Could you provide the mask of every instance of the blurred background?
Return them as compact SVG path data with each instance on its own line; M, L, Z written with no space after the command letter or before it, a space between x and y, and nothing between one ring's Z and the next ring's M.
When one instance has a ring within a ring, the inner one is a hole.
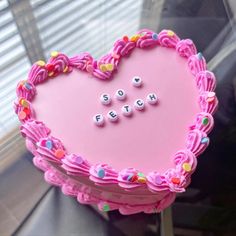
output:
M208 61L208 68L214 72L218 82L216 91L220 104L219 108L215 116L215 128L211 135L211 145L199 159L198 168L193 177L192 183L187 192L179 196L172 208L175 235L236 235L236 92L236 39L235 24L236 0L69 0L0 0L0 7L0 235L141 235L157 235L158 215L150 215L138 214L131 216L122 216L115 212L111 212L108 216L100 215L93 208L79 205L74 199L62 196L59 190L50 186L44 182L42 173L34 168L31 161L32 155L26 151L24 141L19 132L19 124L18 119L13 110L12 105L15 98L15 89L18 81L25 79L32 63L40 59L47 60L51 51L57 50L71 56L87 51L97 58L106 53L112 46L115 40L125 35L131 35L141 28L148 28L157 32L164 28L172 29L182 38L191 38Z

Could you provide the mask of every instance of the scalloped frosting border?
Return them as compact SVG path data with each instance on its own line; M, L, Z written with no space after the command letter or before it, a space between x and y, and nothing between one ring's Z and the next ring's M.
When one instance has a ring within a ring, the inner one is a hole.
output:
M109 53L96 61L89 53L84 53L70 58L59 52L55 51L51 53L51 57L47 63L41 60L36 62L32 67L26 80L19 82L16 89L17 99L14 104L14 109L22 124L20 129L22 134L26 139L26 146L35 156L46 160L62 167L68 175L84 176L88 176L91 181L98 185L116 184L125 189L130 191L137 188L145 188L154 193L167 190L173 193L184 192L190 182L191 174L195 171L197 164L197 158L206 148L209 144L209 139L207 135L212 129L214 124L213 115L216 110L218 105L218 101L214 91L216 84L215 77L213 73L207 70L206 62L202 54L197 52L196 48L192 40L188 39L181 40L172 30L162 30L159 34L144 28L131 37L125 36L121 39L118 39ZM201 111L196 117L189 129L184 149L176 152L173 158L175 164L175 168L170 168L164 173L160 173L153 171L145 176L141 171L133 168L128 168L118 172L106 164L90 164L88 160L76 154L67 153L65 148L60 140L52 136L49 128L42 122L36 120L35 114L31 102L36 94L36 85L56 76L62 73L69 73L75 68L90 74L96 78L106 80L112 77L123 57L127 56L136 48L144 49L157 46L161 46L174 49L180 56L185 58L191 72L195 78L196 86L199 92L199 97L198 101Z

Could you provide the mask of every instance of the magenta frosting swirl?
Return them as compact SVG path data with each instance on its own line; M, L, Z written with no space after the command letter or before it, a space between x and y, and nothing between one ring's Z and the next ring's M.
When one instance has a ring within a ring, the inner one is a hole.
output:
M80 192L80 187L78 183L75 182L75 181L68 178L68 180L66 180L66 182L62 185L61 189L62 191L65 195L77 197L79 190Z
M207 147L209 144L209 138L208 138L206 133L201 131L197 129L193 129L195 130L190 130L189 134L188 135L186 148L192 152L196 157L200 155Z
M190 56L188 59L188 65L192 74L196 76L200 71L205 71L206 69L206 63L205 58L201 55L203 54L199 53L198 54Z
M74 154L69 154L71 155L66 155L62 160L62 167L66 170L67 174L77 176L88 176L89 174L90 165L87 160L83 159L81 156Z
M33 159L33 161L34 165L43 171L47 171L50 167L51 169L51 166L46 160L39 156L35 156Z
M26 117L23 119L22 120L19 116L19 118L22 123L24 123L28 120L34 120L35 118L35 113L32 105L28 100L27 103L27 107L22 106L19 101L20 101L20 99L14 102L14 107L15 113L19 115L19 113L23 111L28 111L24 114L26 114Z
M173 48L175 48L177 44L180 40L179 38L173 31L169 30L162 30L158 35L159 41L161 46Z
M20 129L22 136L28 139L34 143L35 144L42 138L46 138L49 134L50 133L50 129L46 127L44 123L39 121L33 120L28 120L28 121L21 125Z
M118 177L118 173L111 167L106 164L99 164L91 166L89 173L90 173L90 180L91 180L97 184L97 185L102 184L113 184L118 182L117 177Z
M31 101L34 97L36 94L36 89L34 85L29 81L23 80L24 81L20 81L17 85L16 92L18 97L21 97L26 99L27 100Z
M48 136L47 138L41 138L37 143L37 151L38 155L45 159L46 160L60 164L61 162L62 157L57 157L55 153L58 150L63 150L65 153L65 149L61 141L58 139L52 136ZM52 147L51 149L46 146L46 142L49 141L52 143Z
M48 72L46 68L44 67L46 66L39 66L36 61L36 63L31 67L31 69L28 75L28 81L35 85L44 81L48 78Z
M195 170L197 166L197 160L195 156L191 151L187 150L182 150L178 152L177 152L174 157L174 162L176 166L176 170L186 177L191 175ZM183 167L183 164L188 164L190 166L190 170L186 171Z
M58 73L65 72L69 72L73 69L72 68L70 65L70 61L68 57L65 54L59 53L58 54L56 57L51 57L48 62L46 66L46 68L48 64L53 65L54 69L53 70L54 74L55 72L54 76L58 74Z
M206 112L202 112L198 114L197 115L193 125L191 126L190 127L191 130L197 129L202 131L208 134L212 129L214 125L214 120L211 114Z
M150 191L157 192L169 190L169 180L167 180L165 174L160 174L159 172L153 171L155 172L150 172L147 177L148 183L147 181L147 185L150 190Z
M88 65L92 65L93 61L93 57L88 53L82 53L82 54L72 57L69 59L69 65L78 69L83 70L81 71L86 71L86 69Z
M183 39L185 40L181 40L177 43L176 47L176 51L180 54L179 55L183 57L187 57L187 58L197 53L197 50L192 40L188 39Z
M143 184L136 182L138 181L132 181L128 179L132 176L137 176L137 175L139 171L134 168L127 168L119 172L118 179L119 182L118 183L119 186L128 190L130 189L142 187L143 185Z
M200 71L200 72L196 74L196 80L197 86L200 92L209 91L214 91L214 90L216 86L216 81L215 77L213 73L207 70L205 71Z
M199 97L199 101L200 107L203 112L205 112L209 113L214 114L218 106L218 101L216 97L214 92L202 92Z
M158 36L155 32L149 31L144 31L146 30L142 31L141 29L140 34L141 32L141 36L138 40L136 44L136 46L140 48L144 48L152 46L160 44L159 43Z

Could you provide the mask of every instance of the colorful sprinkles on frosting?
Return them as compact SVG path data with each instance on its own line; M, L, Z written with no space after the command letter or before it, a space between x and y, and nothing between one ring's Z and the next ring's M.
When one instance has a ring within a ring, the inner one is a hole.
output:
M103 211L106 212L110 210L110 206L108 204L104 204L103 207Z
M103 168L99 168L97 172L98 177L103 178L105 177L105 170Z
M56 149L54 153L55 156L59 159L63 158L65 155L65 151L62 149Z
M191 165L188 163L183 163L182 167L186 172L190 172L191 170Z
M207 137L205 137L201 139L201 143L203 144L207 144L209 142L209 138Z
M202 120L202 124L205 125L207 125L209 123L209 119L206 117L205 116Z

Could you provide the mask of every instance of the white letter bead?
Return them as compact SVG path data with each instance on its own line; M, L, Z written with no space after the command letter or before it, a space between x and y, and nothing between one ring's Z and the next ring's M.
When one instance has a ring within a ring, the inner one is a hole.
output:
M140 87L142 85L142 81L140 77L138 76L134 76L132 80L132 82L133 86L138 87Z
M124 90L123 89L119 89L115 92L117 93L115 94L117 99L120 100L124 100L126 98L126 94Z
M146 97L148 103L153 105L157 103L158 99L157 100L157 95L155 93L151 93L147 95L147 99Z
M111 98L109 94L104 93L100 96L100 100L103 105L109 105L111 102Z
M141 99L137 99L134 103L134 105L137 110L143 110L145 106L145 104L143 100Z
M116 111L112 110L110 110L107 114L108 119L112 122L114 122L118 120L118 115Z
M105 120L104 119L103 115L101 114L97 114L93 116L93 120L96 125L98 126L102 126L103 125Z
M129 105L124 105L121 110L122 110L122 114L125 116L131 116L133 111L132 112L132 107Z

